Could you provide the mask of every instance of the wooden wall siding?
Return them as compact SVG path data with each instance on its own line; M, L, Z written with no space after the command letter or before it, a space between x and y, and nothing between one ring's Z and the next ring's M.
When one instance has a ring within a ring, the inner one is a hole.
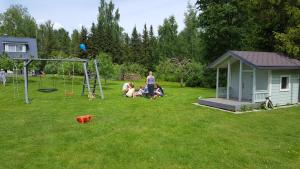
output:
M298 71L292 70L273 70L272 73L272 82L271 99L275 106L276 105L280 105L293 104L298 103L299 85L299 80ZM290 90L288 91L280 91L280 79L282 75L289 75L290 77Z
M239 61L235 62L231 65L231 71L232 69L231 76L231 90L230 97L233 98L238 98L239 86Z
M252 67L245 64L243 64L243 70L252 70L253 68Z
M237 99L238 98L239 86L239 61L232 63L231 68L232 72L231 73L231 84L230 89L231 87L230 97L233 98ZM256 69L256 90L259 91L264 90L268 90L268 70L260 70ZM243 70L248 70L246 71L252 70L254 69L245 64L243 64ZM246 73L250 73L252 77L254 77L253 76L251 72L245 72L241 75L244 76L245 76ZM243 100L244 99L247 97L243 96ZM248 83L252 83L252 80L251 82ZM252 98L247 98L250 99Z
M256 91L264 90L268 90L268 70L262 70L256 69Z

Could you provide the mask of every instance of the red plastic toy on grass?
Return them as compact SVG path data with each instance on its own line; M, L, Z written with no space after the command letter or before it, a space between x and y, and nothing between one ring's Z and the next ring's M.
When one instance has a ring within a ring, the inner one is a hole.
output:
M82 124L87 122L91 120L92 116L93 115L85 115L83 116L77 116L76 119L78 122Z

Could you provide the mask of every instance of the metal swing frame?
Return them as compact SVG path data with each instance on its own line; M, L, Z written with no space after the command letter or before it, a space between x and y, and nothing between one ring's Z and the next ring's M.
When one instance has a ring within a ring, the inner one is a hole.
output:
M89 78L87 65L89 60L85 59L73 58L75 59L51 59L27 58L29 59L23 58L13 58L13 60L18 60L23 61L23 67L24 85L24 99L26 104L29 104L30 102L29 98L28 85L28 78L29 80L28 73L28 68L30 64L34 61L48 61L65 62L79 62L83 63L84 74L86 81L88 92L91 93L90 82ZM98 77L99 92L102 99L104 98L101 84L100 80L100 76L98 68L99 67L95 64L95 66ZM95 63L97 63L96 59L94 62Z

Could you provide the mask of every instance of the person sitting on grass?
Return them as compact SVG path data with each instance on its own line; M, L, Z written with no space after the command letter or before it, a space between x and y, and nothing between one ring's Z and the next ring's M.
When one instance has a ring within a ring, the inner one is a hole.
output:
M155 92L154 90L155 95L162 96L160 97L164 96L164 91L162 87L157 83L156 85Z
M6 72L2 69L1 68L0 75L0 79L2 82L4 87L6 84Z
M153 98L155 99L159 97L163 97L164 96L164 92L162 88L159 84L156 84L155 87L154 93L154 97Z
M134 92L134 97L141 96L143 96L145 91L143 86L140 86L140 89L136 92Z
M134 97L135 88L134 87L133 83L130 83L129 86L129 88L125 95L127 96L125 97Z
M124 95L127 93L130 88L130 85L132 85L132 82L128 82L124 83L122 87L122 91Z

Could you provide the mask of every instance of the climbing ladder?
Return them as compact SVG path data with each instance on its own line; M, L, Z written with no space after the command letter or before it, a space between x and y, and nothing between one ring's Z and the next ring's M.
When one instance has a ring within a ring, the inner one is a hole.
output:
M92 73L88 72L88 67L87 63L84 63L84 74L85 74L83 82L82 91L82 96L85 95L85 89L87 89L89 97L91 95L96 96L96 92L97 84L99 87L99 97L100 95L101 99L104 99L103 90L102 92L102 87L100 79L100 75L98 67L98 63L97 60L94 60L95 73ZM92 85L91 87L91 83L92 81Z

